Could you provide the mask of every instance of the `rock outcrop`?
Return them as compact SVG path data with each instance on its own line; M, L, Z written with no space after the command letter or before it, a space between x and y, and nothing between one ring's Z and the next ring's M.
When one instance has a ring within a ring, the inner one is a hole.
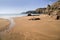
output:
M45 13L46 8L40 8L36 9L36 12L39 13Z
M57 18L60 19L60 1L58 1L54 3L50 6L50 12L49 10L50 14L50 15L55 16L56 16L56 20Z

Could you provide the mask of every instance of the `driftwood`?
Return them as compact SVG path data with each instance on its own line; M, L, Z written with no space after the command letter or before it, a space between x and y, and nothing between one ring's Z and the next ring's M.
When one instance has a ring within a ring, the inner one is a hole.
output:
M40 18L31 18L33 19L28 19L31 20L40 20Z

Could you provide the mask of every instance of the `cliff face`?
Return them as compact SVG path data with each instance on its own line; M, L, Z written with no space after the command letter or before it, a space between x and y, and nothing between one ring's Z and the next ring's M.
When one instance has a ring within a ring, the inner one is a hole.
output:
M53 13L53 12L58 10L59 12L60 10L60 1L58 1L52 4L53 5L48 5L47 8L38 8L37 7L36 12L45 13L50 14L48 13Z
M47 10L49 11L47 11L49 15L52 15L50 16L57 18L55 19L60 19L60 1L58 1L54 3L49 7L48 5ZM50 9L49 10L49 8L50 8Z
M54 14L55 10L57 15L58 13L60 17L60 1L58 1L56 2L51 5L51 9L53 12Z
M59 16L59 20L60 18L60 0L58 0L58 1L52 4L53 5L48 5L47 8L38 8L37 7L36 12L40 13L44 13L45 15L45 13L52 16L53 17L57 16L55 17Z
M40 13L45 14L52 15L56 15L56 13L59 17L60 15L60 0L56 2L51 5L49 5L45 8L37 8L36 10L32 11L28 11L28 13L39 14L37 13L42 14Z
M36 12L41 13L45 13L46 8L38 8L37 7Z
M52 7L58 7L59 9L60 5L60 1L58 1L54 3L53 2Z

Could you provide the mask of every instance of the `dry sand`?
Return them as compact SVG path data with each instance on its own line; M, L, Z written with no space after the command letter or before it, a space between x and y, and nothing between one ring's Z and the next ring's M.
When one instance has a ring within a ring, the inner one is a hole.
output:
M4 19L0 18L0 32L6 29L6 27L7 29L10 23L7 19Z
M14 18L15 24L13 28L8 32L4 33L1 37L1 40L60 40L60 20L56 20L47 15L43 15L39 16L33 16L35 17L31 16L21 17ZM28 20L32 18L40 18L42 20Z

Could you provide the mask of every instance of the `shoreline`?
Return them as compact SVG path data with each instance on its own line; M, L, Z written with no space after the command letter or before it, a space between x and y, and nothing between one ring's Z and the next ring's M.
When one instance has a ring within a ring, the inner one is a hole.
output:
M60 39L60 37L59 37L60 33L59 33L60 32L60 20L56 20L47 15L40 15L40 16L23 16L23 17L14 17L12 18L15 23L15 25L12 28L11 30L8 31L3 33L3 34L1 35L1 38L2 40L7 40L7 39L10 40L11 37L11 40L17 40L18 38L19 40L23 40L24 39L24 40L28 40L29 39L29 40L32 40L32 39L34 40L35 38L36 40L42 40L45 39L45 40L57 40ZM41 20L28 20L33 18L40 18ZM11 19L10 19L11 20ZM12 21L11 21L12 22ZM4 39L3 39L4 38ZM16 38L16 39L15 39Z
M10 19L4 18L0 18L1 21L1 19L4 20L8 20L9 24L8 25L7 23L8 27L2 31L0 32L3 32L11 30L12 27L14 27L15 23L14 24L13 18L8 18Z

